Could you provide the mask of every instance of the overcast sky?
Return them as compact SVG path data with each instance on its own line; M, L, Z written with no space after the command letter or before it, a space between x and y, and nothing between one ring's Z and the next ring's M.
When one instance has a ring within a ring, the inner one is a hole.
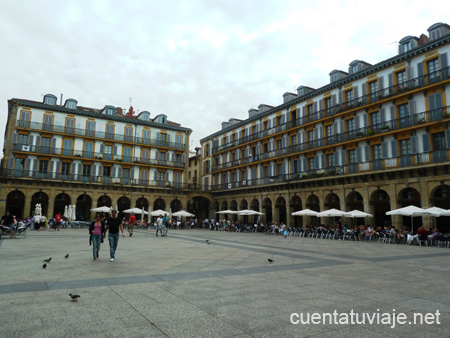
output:
M329 83L329 73L335 69L347 71L349 63L356 59L375 64L396 54L398 41L408 35L419 36L436 22L450 23L450 7L447 1L339 1L237 0L95 1L16 1L0 0L0 43L2 51L0 66L0 95L2 128L0 134L2 145L7 112L7 99L20 98L41 101L43 94L50 93L66 98L75 98L81 106L101 108L107 104L124 108L129 108L131 96L134 110L149 110L152 117L162 112L170 119L192 129L191 149L199 145L199 139L220 130L222 121L232 118L247 119L249 109L262 103L275 106L282 103L282 95L286 92L295 92L298 86L303 85L318 88Z

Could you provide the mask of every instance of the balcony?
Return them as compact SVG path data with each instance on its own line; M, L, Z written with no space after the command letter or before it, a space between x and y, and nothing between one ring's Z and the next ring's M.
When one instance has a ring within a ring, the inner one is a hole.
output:
M337 114L377 103L392 97L399 95L446 80L450 78L450 66L438 71L400 83L396 85L356 98L350 101L338 104L320 111L315 112L311 114L272 128L256 133L217 147L212 148L213 154L256 140L288 130L294 127L298 127L309 123L317 121L325 117L330 117ZM431 121L437 120L441 117L440 110L436 110L433 114Z
M29 129L35 131L49 132L91 138L106 139L120 142L124 142L143 145L168 148L180 150L185 150L185 144L172 142L168 142L164 140L147 139L127 135L110 133L62 126L45 124L36 122L24 121L16 120L16 129Z
M109 185L128 185L140 187L151 187L186 189L190 189L192 185L179 182L162 181L158 180L157 181L141 179L132 179L128 177L120 177L100 176L55 172L45 171L47 172L19 169L2 169L0 172L0 177L9 177L29 179L51 180L55 180L68 182L99 183ZM195 186L196 190L206 191L208 187L196 184Z
M23 145L22 144L13 144L13 152L17 152L31 154L54 155L58 157L61 156L68 157L74 159L92 159L100 161L107 161L124 163L150 165L163 166L171 168L184 168L185 164L181 162L176 162L157 159L151 159L143 157L122 156L120 155L96 153L91 151L87 151L68 149Z
M310 169L306 171L276 176L260 178L256 178L245 180L245 185L241 182L232 182L214 185L210 187L210 191L229 190L244 187L249 185L256 186L277 184L293 182L297 182L310 179L318 179L324 177L334 177L349 174L357 175L359 173L374 171L382 171L387 169L400 168L404 169L417 167L426 164L438 163L450 161L450 150L440 150L433 152L402 156L392 158L380 159L358 163L353 163L341 166L335 166L322 169Z
M420 113L397 119L388 121L378 124L357 129L347 132L325 137L321 139L309 141L304 143L290 146L271 152L262 153L262 160L266 160L285 156L296 155L305 151L317 150L325 145L329 146L332 145L336 146L340 143L358 140L362 140L375 135L391 133L406 128L414 128L418 129L423 127L422 124L439 121L434 119L439 111L439 116L443 116L441 120L450 122L450 105L439 109ZM212 172L242 165L249 163L248 160L237 160L239 161L227 162L212 167ZM258 153L256 156L260 156Z

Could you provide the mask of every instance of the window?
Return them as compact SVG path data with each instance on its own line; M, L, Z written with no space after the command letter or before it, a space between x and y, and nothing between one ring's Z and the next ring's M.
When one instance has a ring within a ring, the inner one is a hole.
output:
M397 87L399 88L403 88L407 87L406 84L406 71L399 71L401 72L397 72L396 75Z
M312 116L313 112L313 105L308 105L307 108L307 115Z
M315 159L316 158L312 157L308 159L309 169L310 170L315 170Z
M84 157L87 158L93 158L94 152L94 143L92 142L85 142L84 147Z
M126 168L125 167L122 171L122 184L129 184L130 173L130 169Z
M182 157L180 154L176 154L175 157L175 162L177 163L181 163Z
M329 115L330 115L332 111L332 101L331 97L329 97L325 99L325 108L328 116Z
M371 102L378 100L377 99L378 86L377 81L374 81L369 83L369 88L370 98Z
M93 121L87 121L86 124L86 136L90 137L94 137L95 135L95 122Z
M277 149L280 150L282 149L282 140L280 139L278 140L277 141Z
M76 109L77 103L74 101L67 101L66 107L70 109Z
M438 82L440 80L439 67L439 59L437 58L427 62L428 74L429 81L430 85L432 83Z
M349 140L351 137L355 137L355 123L354 119L350 119L348 120L347 121L347 132L348 130Z
M182 139L183 139L182 135L176 135L176 148L181 148L183 147L183 143L182 145L183 142ZM233 134L233 141L235 137L235 134Z
M403 104L398 106L399 115L400 123L400 128L408 127L410 123L409 120L409 113L408 104Z
M439 120L443 118L443 111L442 106L443 108L442 97L442 93L434 93L436 94L428 95L428 103L430 114L430 120L433 121Z
M382 158L382 148L381 144L377 144L372 146L373 158L375 160L381 160Z
M356 149L353 149L348 151L349 160L349 164L352 164L357 163L357 153Z
M20 121L19 126L22 128L30 128L30 122L31 112L29 111L21 111L20 117Z
M160 146L166 146L166 144L167 134L161 133L160 136ZM208 146L209 148L209 145ZM209 157L209 154L208 155Z
M353 104L353 89L352 89L345 91L345 99L346 103L350 105Z
M143 137L143 143L146 144L150 144L150 130L143 130L142 139Z
M132 162L132 148L130 147L123 147L123 161L128 163ZM147 160L148 158L148 150L146 150L147 152ZM143 153L144 155L144 150Z
M106 127L106 138L109 139L114 139L114 125L112 124L107 124Z
M161 161L165 161L165 159L166 153L160 152L159 153L159 160Z
M375 112L371 114L370 115L371 125L373 129L377 129L379 128L380 120L380 112L378 111L379 112Z
M125 127L125 141L128 142L132 142L133 140L133 128L131 127Z
M73 148L73 140L69 139L64 139L63 142L63 156L72 156Z
M359 66L357 63L356 65L352 65L350 70L351 72L351 74L353 74L359 71L359 67L357 66Z
M158 172L157 180L161 182L164 182L165 173L163 172Z
M43 137L41 143L41 153L48 154L50 153L51 145L51 138L47 137Z
M105 166L103 168L103 176L106 177L111 177L111 167Z
M75 120L74 118L67 118L66 120L65 133L70 134L74 134Z
M24 164L25 159L21 158L15 158L14 175L19 177L23 176Z
M333 154L328 154L327 157L327 163L328 167L333 167L335 166L334 159L334 154L332 153Z
M56 105L56 99L57 101L56 97L48 95L45 95L44 98L44 104L51 105Z
M27 145L28 141L28 135L20 134L18 136L18 144L21 145Z
M113 115L115 111L115 108L111 107L108 107L106 110L106 114L109 115Z
M291 137L291 145L297 145L297 135L295 135Z
M84 166L83 164L83 170L82 174L83 178L89 178L91 174L91 165L89 165L85 164Z
M39 178L46 178L48 170L48 161L46 160L40 160L39 165Z
M314 132L315 131L311 130L309 131L308 132L308 139L310 149L312 146L313 148L314 136Z
M400 155L402 156L406 156L411 155L411 143L410 139L405 139L400 141Z
M44 115L44 121L43 130L46 131L52 131L53 123L53 115Z
M333 125L327 125L325 129L326 129L326 135L327 145L329 145L333 143Z
M436 133L432 134L432 137L433 151L437 151L446 150L445 133L446 132L438 132L440 133Z
M64 162L61 165L61 179L63 180L67 180L69 179L70 171L70 163Z

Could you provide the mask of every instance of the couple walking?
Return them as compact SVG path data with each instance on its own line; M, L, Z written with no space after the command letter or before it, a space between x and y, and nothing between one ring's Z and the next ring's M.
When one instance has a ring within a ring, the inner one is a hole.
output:
M115 257L115 253L117 249L119 237L119 229L121 232L123 237L125 237L122 223L121 219L117 215L117 210L112 210L112 215L106 221L102 221L100 214L97 214L95 219L90 226L89 231L93 245L93 260L95 261L99 257L100 245L105 237L107 232L109 231L108 237L110 248L110 261L114 263Z
M157 219L156 222L156 236L158 236L158 231L160 231L161 237L166 236L167 236L168 230L168 219L167 214L168 213L164 214L164 218L161 214Z

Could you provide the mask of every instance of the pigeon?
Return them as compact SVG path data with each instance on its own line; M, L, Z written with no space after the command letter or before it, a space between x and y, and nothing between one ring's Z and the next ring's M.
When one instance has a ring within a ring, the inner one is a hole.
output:
M205 240L206 244L209 244L207 245L211 244L209 240Z
M66 260L68 257L69 259L69 254L65 255Z
M50 262L52 258L51 257L48 259L42 261L49 263Z
M43 267L44 270L47 266L48 265L44 263L42 267Z
M269 258L268 261L269 263L273 263L275 261Z
M77 294L69 294L69 295L72 299L73 301L77 301L77 297L78 298L81 296Z

